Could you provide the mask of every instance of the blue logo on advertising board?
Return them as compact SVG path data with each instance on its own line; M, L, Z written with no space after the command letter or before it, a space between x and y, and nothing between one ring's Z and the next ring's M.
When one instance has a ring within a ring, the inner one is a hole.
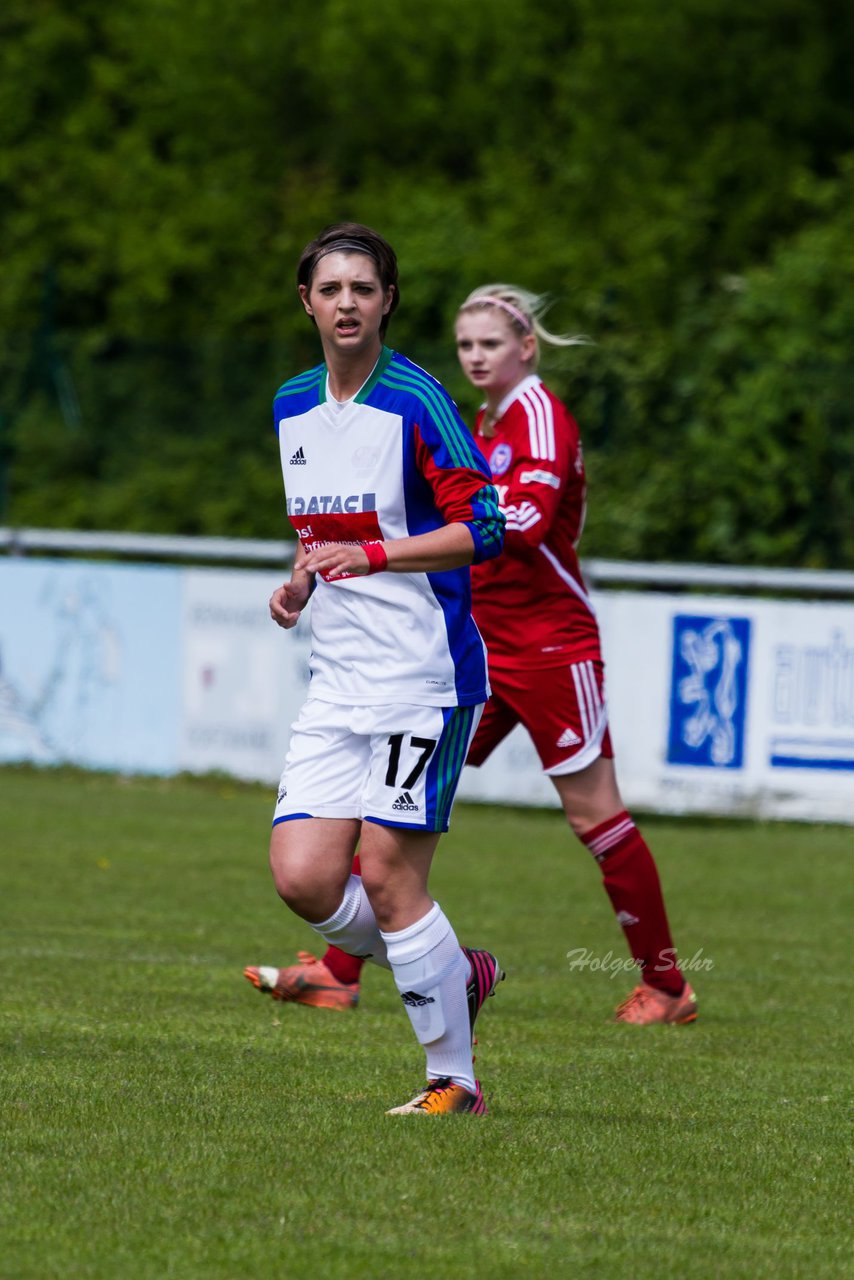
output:
M751 623L748 618L675 615L674 620L669 731L667 761L672 764L738 769L743 766Z

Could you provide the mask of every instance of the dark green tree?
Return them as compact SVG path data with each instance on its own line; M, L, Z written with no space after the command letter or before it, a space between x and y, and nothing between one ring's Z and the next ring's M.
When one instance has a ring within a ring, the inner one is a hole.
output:
M292 270L302 244L324 223L349 216L370 222L390 237L401 258L403 304L390 339L446 381L468 411L474 406L453 358L452 322L460 298L474 285L503 277L551 294L553 326L592 338L543 370L580 419L593 488L586 554L832 565L850 562L851 316L847 249L854 129L854 12L839 0L687 0L667 10L649 0L434 1L427 11L384 0L367 7L331 0L272 6L259 0L122 0L109 7L92 0L11 0L0 17L0 225L4 258L0 295L0 454L11 470L4 522L280 537L285 527L268 404L279 381L318 358L313 334L295 299Z

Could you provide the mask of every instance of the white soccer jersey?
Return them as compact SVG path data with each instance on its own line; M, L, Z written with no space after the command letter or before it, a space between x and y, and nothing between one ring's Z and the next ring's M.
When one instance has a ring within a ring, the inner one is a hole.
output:
M323 364L286 383L275 396L274 407L289 518L307 551L330 541L362 544L420 534L457 521L467 524L475 543L475 563L500 553L504 525L487 466L448 395L437 381L404 357L385 348L373 373L355 398L341 407L327 399L327 370ZM324 581L319 574L311 605L312 650L310 696L351 706L403 703L443 706L473 706L489 697L485 648L472 618L469 568L465 567L434 573L383 572L365 577L351 576Z

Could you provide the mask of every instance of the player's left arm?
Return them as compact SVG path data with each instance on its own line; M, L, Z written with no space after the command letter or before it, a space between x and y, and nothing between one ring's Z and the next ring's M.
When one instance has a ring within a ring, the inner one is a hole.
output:
M440 527L408 537L387 540L362 547L331 543L313 550L302 564L306 570L334 577L344 573L361 576L382 570L404 573L438 572L488 560L501 552L505 523L488 467L450 398L443 392L420 406L419 423L413 424L415 465L433 494L433 500L445 523Z
M418 470L432 492L433 500L448 528L458 525L467 530L472 546L470 559L459 563L479 563L499 555L503 545L505 521L487 462L481 454L452 401L448 397L429 413L424 412L414 428L415 459ZM433 537L432 532L418 537Z

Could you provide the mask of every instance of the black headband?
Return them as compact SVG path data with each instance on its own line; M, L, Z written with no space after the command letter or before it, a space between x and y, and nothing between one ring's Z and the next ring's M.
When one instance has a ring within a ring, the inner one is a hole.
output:
M369 246L354 240L339 239L330 242L319 249L312 259L311 272L313 272L317 263L322 257L334 252L357 252L368 256L379 266L379 258L375 251Z

